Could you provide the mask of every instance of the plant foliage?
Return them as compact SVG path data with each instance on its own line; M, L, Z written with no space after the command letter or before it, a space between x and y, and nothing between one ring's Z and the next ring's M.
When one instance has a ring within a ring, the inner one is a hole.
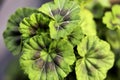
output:
M112 7L112 11L110 11L106 12L104 16L103 15L106 8L110 8L110 4L108 0L105 0L106 4L101 0L91 1L93 0L54 0L44 4L39 8L37 9L23 8L18 9L13 15L12 14L8 20L8 22L7 27L3 34L4 40L7 47L11 53L15 54L16 55L21 53L19 62L21 66L21 67L30 80L86 80L104 80L106 77L106 80L110 80L110 73L107 75L108 70L112 68L114 63L116 64L114 66L120 67L120 57L117 55L120 54L120 10L119 12L120 5L115 5Z
M13 15L12 13L11 17L8 19L7 28L4 32L3 35L5 43L8 49L15 55L19 54L21 51L22 44L21 37L21 33L19 31L19 25L21 21L22 21L24 17L28 17L29 16L33 13L37 13L38 11L36 9L26 8L21 8L17 10L16 11Z

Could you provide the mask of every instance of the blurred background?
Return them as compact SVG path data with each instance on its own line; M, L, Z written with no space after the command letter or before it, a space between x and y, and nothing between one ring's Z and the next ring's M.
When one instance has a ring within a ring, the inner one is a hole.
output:
M19 68L19 64L17 64L17 57L13 56L7 49L5 46L2 34L3 32L6 28L7 21L10 15L15 12L17 8L24 7L31 7L36 8L40 7L43 3L50 1L51 0L0 0L0 80L29 80L26 76L22 76L23 74L21 70ZM110 2L112 5L118 3L120 3L120 0L110 0Z

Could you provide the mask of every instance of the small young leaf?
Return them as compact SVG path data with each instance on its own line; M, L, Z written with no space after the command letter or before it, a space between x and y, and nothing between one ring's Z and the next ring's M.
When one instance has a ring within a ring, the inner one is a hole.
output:
M67 0L54 0L54 2L50 2L43 5L41 5L43 6L39 8L40 11L48 15L54 19L54 20L51 21L49 26L50 28L50 34L51 38L56 39L58 39L62 37L62 38L69 34L73 31L73 29L77 27L76 25L78 25L80 21L80 17L79 15L80 11L80 7L79 6L76 2Z
M30 80L64 80L65 77L72 71L70 67L74 62L75 61L75 57L73 49L73 46L67 41L63 39L58 41L50 41L52 40L45 35L44 36L40 35L42 36L35 36L32 38L30 38L28 42L24 44L23 52L23 56L22 54L20 61L21 66L25 72L29 76Z
M106 12L104 17L103 18L103 23L106 24L106 25L109 29L114 30L118 28L120 28L120 13L119 8L120 10L120 5L115 5L112 7L112 11L110 12Z
M18 29L19 28L19 24L22 20L23 18L28 16L32 14L34 12L39 12L35 9L25 8L21 8L19 9L13 14L12 14L8 20L7 27L3 34L4 40L7 47L10 51L11 52L15 55L19 54L21 51L21 44L22 46L21 39L21 34Z
M106 76L107 71L113 66L114 60L114 56L112 52L110 51L110 47L108 43L99 39L98 37L94 36L88 36L90 37L85 37L80 44L79 43L77 47L78 53L79 54L81 58L77 60L75 70L76 70L77 80L104 80Z
M36 35L39 35L43 33L44 31L46 33L48 31L49 27L48 27L50 19L47 15L40 13L34 13L28 17L24 18L22 22L20 24L20 28L19 28L21 35L22 33L22 38L24 39L28 39Z
M114 26L116 25L112 23L112 21L113 17L111 12L106 12L104 17L103 18L103 24L104 22L109 29L113 29L117 27Z

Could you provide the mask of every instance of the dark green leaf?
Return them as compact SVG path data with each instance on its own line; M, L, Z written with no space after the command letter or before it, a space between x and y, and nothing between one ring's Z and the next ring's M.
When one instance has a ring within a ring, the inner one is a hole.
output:
M81 27L79 27L75 28L67 37L67 40L71 42L71 45L72 43L74 47L75 46L80 43L82 39L84 36L83 31L82 33Z
M12 14L8 20L7 27L3 34L5 43L7 47L10 51L11 52L15 55L20 53L21 51L21 45L22 47L21 38L21 34L18 29L19 28L19 24L23 19L23 18L28 16L32 14L34 12L39 12L37 10L28 8L20 8L13 14Z
M20 24L20 28L19 28L21 35L22 33L22 38L24 39L28 39L36 35L39 35L43 33L47 33L49 28L48 26L49 24L50 18L48 16L41 13L34 13L28 17L24 18L22 22Z

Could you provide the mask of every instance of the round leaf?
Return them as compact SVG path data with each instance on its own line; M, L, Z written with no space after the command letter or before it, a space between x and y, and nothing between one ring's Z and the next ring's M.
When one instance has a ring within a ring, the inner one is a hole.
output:
M22 38L24 39L28 39L36 35L39 35L43 33L43 32L47 32L49 28L48 26L49 24L50 18L48 16L41 13L32 13L34 14L30 15L30 17L28 17L24 18L22 22L20 24L20 28L19 28L21 35L22 33Z
M24 44L23 51L23 55L21 57L20 62L21 66L25 72L29 76L30 80L64 80L65 77L72 71L70 67L74 62L75 61L75 57L73 49L73 47L68 41L61 39L63 40L56 41L52 41L47 37L46 36L46 35L42 36L36 36L32 38L30 38L28 42Z
M28 8L20 8L13 14L12 14L8 20L7 27L3 34L4 40L7 47L14 55L19 54L21 51L21 44L22 46L21 39L21 34L18 29L19 28L19 24L23 19L23 18L28 16L32 14L34 12L39 12L37 10Z
M107 71L113 66L114 60L114 56L112 52L110 51L110 47L108 43L99 39L98 37L94 36L88 36L90 37L85 37L80 44L79 43L77 47L78 53L79 54L81 58L77 60L75 70L76 70L77 80L104 80L106 76Z
M41 5L43 6L39 8L40 11L48 15L54 19L54 20L51 21L49 26L50 28L50 34L51 38L56 39L58 39L62 37L62 38L71 33L74 28L76 28L76 25L78 25L80 21L80 15L79 17L80 8L78 4L76 2L67 0L54 0L54 2L50 2L43 5Z

